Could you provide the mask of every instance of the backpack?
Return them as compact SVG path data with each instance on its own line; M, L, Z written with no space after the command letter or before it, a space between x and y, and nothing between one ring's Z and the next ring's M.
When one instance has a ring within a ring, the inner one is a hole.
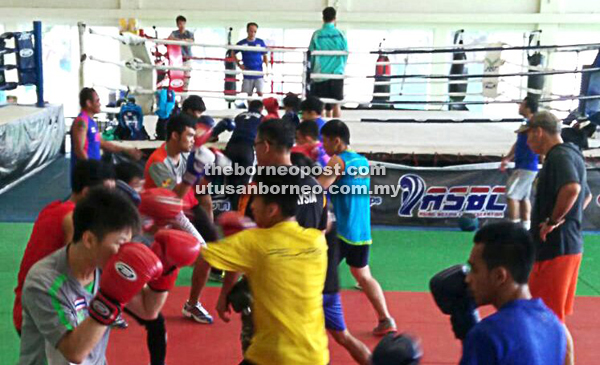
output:
M130 98L127 102L121 105L120 111L117 117L118 121L118 125L115 134L120 140L143 140L150 139L143 125L143 113L141 107L135 103L135 100Z

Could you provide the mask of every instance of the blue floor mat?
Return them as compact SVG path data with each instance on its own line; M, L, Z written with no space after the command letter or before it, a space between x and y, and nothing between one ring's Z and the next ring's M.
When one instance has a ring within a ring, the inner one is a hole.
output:
M61 156L46 167L8 191L0 195L0 222L34 222L42 208L51 202L57 200L65 200L70 195L69 166L70 159Z

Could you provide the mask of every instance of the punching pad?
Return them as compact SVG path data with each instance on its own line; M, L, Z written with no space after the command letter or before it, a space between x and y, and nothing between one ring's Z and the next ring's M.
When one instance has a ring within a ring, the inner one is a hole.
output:
M15 37L16 55L16 61L18 70L19 84L24 85L36 85L38 76L37 78L33 37L33 32L20 32L14 33Z

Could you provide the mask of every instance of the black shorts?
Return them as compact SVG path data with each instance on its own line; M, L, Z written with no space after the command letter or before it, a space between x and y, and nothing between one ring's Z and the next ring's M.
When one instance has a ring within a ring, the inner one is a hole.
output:
M311 86L311 94L320 98L327 98L339 100L343 100L344 79L330 79L325 81L319 82L313 82Z
M368 265L370 249L370 245L353 245L346 242L340 239L339 244L340 251L339 252L339 259L340 261L345 258L347 264L351 267L358 268L362 268Z

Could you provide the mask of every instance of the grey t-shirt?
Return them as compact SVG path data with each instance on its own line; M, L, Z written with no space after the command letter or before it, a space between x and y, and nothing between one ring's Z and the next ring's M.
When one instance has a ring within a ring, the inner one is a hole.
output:
M71 364L64 357L57 348L58 343L65 335L88 317L88 305L98 290L100 271L96 270L94 282L88 288L84 288L73 276L67 261L67 251L69 246L62 248L35 264L29 272L25 281L22 298L23 312L23 318L19 365L26 365L66 365ZM101 340L94 348L82 364L89 365L101 365L106 364L105 354L110 330L107 330Z
M176 30L171 33L170 38L181 39L190 39L194 40L194 35L191 31L187 30L186 29L183 33L178 30ZM181 47L182 51L182 55L184 58L187 57L191 57L192 55L190 46L183 46Z
M157 187L161 187L173 190L177 184L181 182L184 174L186 171L188 153L181 153L178 162L176 162L170 157L166 156L162 161L156 160L149 166L148 171L149 176ZM160 148L166 148L165 146Z
M537 261L549 260L559 256L582 253L583 249L583 238L581 228L584 201L590 190L587 184L587 175L583 156L577 147L571 143L563 143L555 146L548 152L542 169L539 173L536 185L536 195L532 211L531 232L537 247L536 257ZM581 185L581 191L574 205L565 217L565 222L560 226L547 235L546 241L542 242L539 236L539 225L550 217L555 206L559 191L564 185L574 182Z

